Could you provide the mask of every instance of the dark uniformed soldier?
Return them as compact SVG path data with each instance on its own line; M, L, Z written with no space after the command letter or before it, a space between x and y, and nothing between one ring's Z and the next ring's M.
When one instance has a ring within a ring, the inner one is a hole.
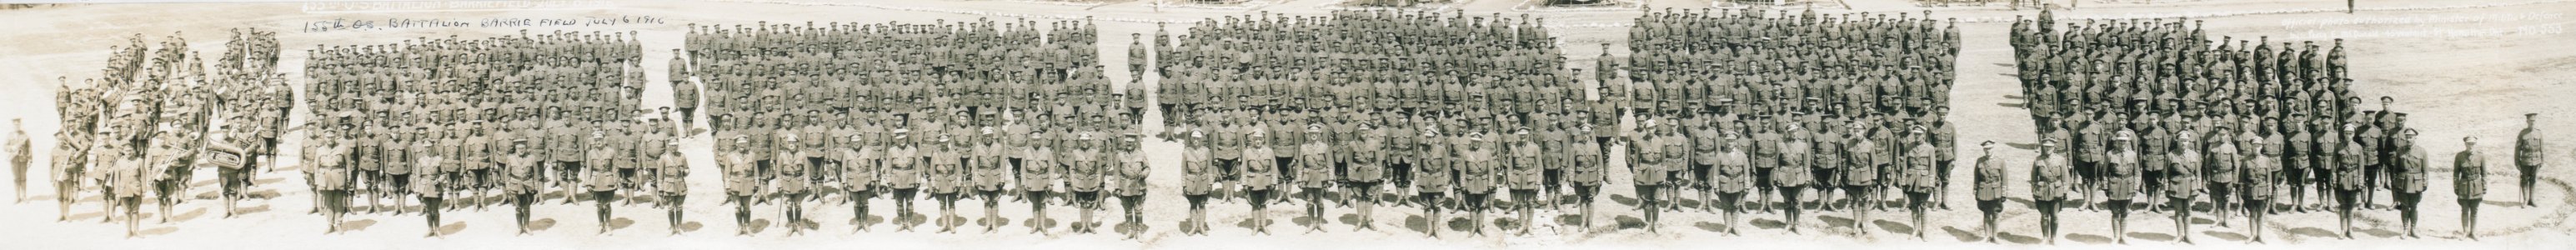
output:
M1348 182L1348 190L1343 191L1347 195L1356 195L1363 198L1356 202L1358 225L1354 230L1375 230L1374 224L1373 209L1379 201L1379 187L1388 175L1386 155L1380 151L1388 149L1385 138L1391 129L1381 129L1368 122L1362 122L1356 129L1362 132L1358 142L1346 144L1350 147L1335 152L1347 152L1345 161L1349 163L1349 171L1344 172L1343 181Z
M1812 152L1813 148L1805 137L1806 132L1799 123L1791 122L1786 124L1788 133L1797 135L1788 137L1780 146L1779 157L1781 162L1771 173L1773 182L1787 206L1785 217L1789 230L1794 233L1799 232L1797 225L1803 218L1804 205L1803 198L1804 191L1808 189L1813 178L1811 168L1816 158Z
M443 186L446 178L436 178L435 172L446 162L448 155L433 151L426 154L420 155L413 163L413 169L424 171L420 176L432 178L419 178L414 180L411 187L403 187L410 189L416 194L423 205L422 212L428 223L426 225L429 230L428 237L441 237L440 223L442 208L445 200ZM432 142L425 140L414 143L424 148L434 146Z
M620 190L622 183L614 166L606 163L614 159L615 153L604 133L594 132L589 138L590 146L586 159L590 164L586 185L596 208L600 234L605 234L611 229L610 222L613 217L611 202L617 201L616 191Z
M1664 163L1661 156L1666 149L1664 144L1672 143L1672 139L1663 138L1664 134L1653 131L1664 129L1657 127L1661 120L1648 120L1636 130L1643 131L1631 132L1627 143L1632 161L1629 168L1638 201L1637 207L1643 211L1643 217L1649 232L1659 232L1660 216L1662 197L1659 193L1668 178L1665 176L1668 172L1662 169Z
M894 212L895 216L895 224L900 225L898 231L910 231L914 223L910 222L913 217L913 202L924 181L924 169L927 165L926 158L914 137L910 137L910 129L899 128L903 125L889 132L888 148L884 156L886 166L881 176L886 188L892 190L893 199L898 207Z
M2410 144L2416 133L2413 129L2401 131L2402 138L2394 141L2396 145L2390 145L2398 148L2398 158L2390 163L2392 196L2396 202L2395 208L2401 211L2401 218L2409 238L2420 238L2415 233L2422 195L2426 188L2428 167L2427 154L2419 145Z
M1453 171L1452 146L1436 127L1426 124L1422 137L1424 152L1420 158L1422 162L1416 166L1413 182L1417 197L1429 221L1447 221L1441 217L1441 197L1449 191L1454 184ZM1440 230L1444 227L1432 227L1425 231L1427 235L1437 237Z
M2453 184L2461 209L2462 230L2465 236L2473 240L2478 239L2477 228L2478 208L2483 202L2483 196L2487 193L2485 173L2486 157L2477 151L2477 137L2465 137L2463 141L2464 145L2462 152L2455 154Z

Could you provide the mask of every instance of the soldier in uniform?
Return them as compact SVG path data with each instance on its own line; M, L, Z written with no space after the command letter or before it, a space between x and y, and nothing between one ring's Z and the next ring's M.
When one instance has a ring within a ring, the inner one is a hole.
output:
M2250 156L2244 161L2242 169L2243 185L2243 203L2248 216L2249 233L2253 242L2262 242L2262 227L2266 225L2264 221L2265 216L2272 213L2272 200L2282 186L2276 180L2284 174L2277 150L2258 150L2256 154ZM2258 139L2248 140L2252 147L2273 148L2273 140Z
M1975 197L1979 211L1983 214L1982 219L1984 232L1981 236L1989 243L1996 243L1997 217L2003 210L2003 193L2008 182L2003 164L1993 156L1994 141L1986 141L1979 144L1981 151L1981 156L1977 158L1974 168L1975 174Z
M2362 178L2364 167L2370 159L2370 151L2359 142L2352 140L2344 140L2336 154L2337 162L2332 164L2334 176L2332 180L2336 193L2336 209L2340 216L2341 225L2344 233L2343 238L2353 239L2351 222L2356 215L2354 210L2362 203L2361 193L2366 187L2367 179ZM2358 125L2351 123L2345 123L2344 128L2345 134L2350 134L2357 129Z
M2477 137L2465 137L2463 151L2455 155L2453 184L2461 209L2462 230L2466 237L2473 240L2478 239L2476 222L2478 217L2478 206L2482 204L2483 198L2487 191L2485 177L2486 158L2477 151Z
M1651 119L1637 129L1644 131L1633 132L1624 144L1629 145L1632 162L1629 163L1635 193L1639 203L1637 207L1642 210L1644 221L1649 232L1659 232L1660 216L1662 197L1659 193L1668 178L1665 176L1668 172L1662 169L1662 156L1666 148L1664 144L1669 143L1669 139L1662 138L1662 134L1653 131L1662 129L1657 126L1661 120Z
M541 169L539 161L535 156L538 150L529 148L527 140L522 138L512 140L512 148L506 153L510 154L501 169L505 172L504 191L509 197L509 201L512 205L515 213L514 220L517 224L518 234L523 235L527 234L527 225L531 215L530 206L535 202L537 190L542 185L542 181L537 174Z
M885 152L885 167L882 178L887 189L891 189L897 208L894 212L896 224L901 225L899 231L910 231L912 226L916 224L910 222L914 210L912 205L924 179L921 169L926 165L923 155L914 138L909 137L909 129L904 129L902 124L890 132L889 147Z
M2537 127L2537 113L2526 113L2526 127L2518 135L2515 148L2515 166L2519 174L2517 184L2521 189L2522 206L2527 207L2536 207L2536 201L2532 199L2539 169L2545 164L2545 135Z
M1595 206L1593 202L1601 187L1606 181L1607 177L1606 158L1600 156L1605 155L1598 141L1575 139L1569 148L1571 156L1571 165L1567 166L1568 175L1565 181L1570 183L1574 192L1574 197L1581 213L1584 228L1588 232L1592 225ZM1579 124L1577 130L1579 134L1591 134L1595 128L1588 122Z
M1065 172L1067 188L1072 194L1073 204L1080 209L1080 219L1072 228L1073 232L1092 233L1098 226L1093 220L1094 213L1099 209L1100 193L1105 186L1103 182L1104 174L1110 170L1103 161L1101 146L1107 143L1098 143L1090 132L1076 132L1075 139L1070 146L1071 150L1059 152L1064 154L1058 158L1070 158L1070 164Z
M735 217L737 224L737 235L748 235L751 231L751 221L750 206L754 203L753 196L757 193L756 164L751 155L754 154L749 146L741 147L722 147L727 151L721 153L720 158L725 174L724 178L725 190L728 195L727 202L735 205ZM733 137L734 145L746 145L750 143L749 135L737 135ZM711 123L719 125L724 124L732 119L711 119Z
M418 178L413 180L409 189L416 194L423 205L422 212L428 221L426 225L429 230L427 237L440 237L441 206L444 202L443 190L444 178L436 178L438 172L449 156L435 150L431 150L427 152L414 151L421 154L412 163L412 168L421 172L420 176L429 178ZM422 140L414 143L419 148L428 148L436 146L429 140ZM607 227L603 218L603 228Z
M1538 205L1537 197L1544 175L1543 170L1548 163L1541 162L1540 143L1526 126L1514 133L1511 147L1507 155L1510 159L1503 175L1507 177L1503 185L1510 189L1513 200L1512 204L1519 212L1517 223L1520 235L1528 235L1533 221L1533 211Z
M1268 234L1267 228L1270 222L1266 208L1271 202L1272 187L1277 179L1274 172L1279 171L1275 165L1276 161L1262 160L1274 158L1268 143L1245 143L1241 154L1243 161L1242 176L1243 184L1248 192L1251 209L1253 227L1256 234ZM1267 135L1261 131L1256 129L1248 134L1252 141L1263 141Z
M320 146L313 155L313 161L305 161L317 170L312 178L321 198L320 206L328 219L328 233L339 232L343 214L347 213L347 198L350 178L348 146L341 143L348 137L341 137L341 139L323 139ZM103 156L111 156L117 153L113 143L99 144ZM112 163L116 158L102 157L97 159L112 160L101 162ZM342 124L342 131L348 131L351 126ZM102 130L101 133L110 132L114 130Z
M2396 202L2395 208L2401 211L2401 219L2406 229L2408 238L2421 238L2415 234L2420 208L2419 204L2426 188L2428 167L2427 152L2411 142L2417 132L2411 129L2401 131L2403 137L2393 141L2399 157L2390 164L2390 171L2395 173L2391 175L2393 196Z
M959 151L966 151L961 142L953 142L950 135L940 131L926 131L939 134L933 146L925 147L924 154L928 159L927 175L931 197L939 202L941 213L936 218L942 233L954 233L955 223L950 223L949 218L955 217L955 203L960 197L959 193L963 188L966 174L961 162L963 156ZM933 129L945 129L937 127Z
M33 151L28 135L25 131L19 118L12 118L12 132L6 144L0 144L8 154L16 197L13 201L20 203L24 202L28 169L32 160ZM230 214L230 202L227 201L228 217ZM230 169L238 169L238 165ZM228 194L232 188L227 188Z
M616 167L607 163L614 159L616 153L603 132L593 132L588 141L591 145L586 160L593 164L585 164L591 166L587 182L582 183L588 186L589 193L597 210L597 218L600 225L598 233L605 234L611 229L610 222L613 217L611 202L617 200L616 192L622 187L622 179L617 176Z
M1726 130L1718 141L1711 142L1718 147L1715 164L1709 176L1703 179L1710 182L1711 191L1718 193L1718 199L1714 202L1704 202L1715 206L1724 212L1725 222L1728 226L1725 233L1732 235L1740 235L1740 224L1736 223L1738 215L1743 212L1742 198L1751 186L1751 171L1748 165L1749 157L1738 143L1731 143L1742 137L1740 131ZM1864 216L1858 217L1862 221L1867 221ZM1857 209L1863 213L1868 209ZM1736 126L1742 126L1741 122L1737 122Z
M1000 145L1004 136L1012 136L1006 134L996 135L997 129L989 126L980 128L980 134L969 140L973 145L969 180L973 181L972 185L977 196L984 200L984 215L981 224L986 227L988 233L1000 226L1007 225L1009 220L1000 217L998 213L1001 202L999 198L1004 186L1010 183L1008 168L1001 162L1003 147Z
M1943 192L1937 183L1935 163L1938 159L1931 141L1931 135L1921 126L1911 126L1909 130L1913 144L1904 155L1906 164L1901 180L1907 200L1907 207L1912 214L1913 225L1920 227L1925 225L1927 210L1935 206L1932 195L1937 192ZM1919 240L1924 238L1924 230L1914 230L1915 235Z
M1492 200L1490 195L1496 186L1498 170L1497 150L1490 147L1484 134L1480 132L1471 132L1466 136L1469 141L1458 152L1461 161L1457 162L1458 190L1461 194L1461 208L1471 213L1470 234L1482 235L1485 221L1485 212L1488 208L1488 202Z
M1187 138L1181 140L1185 149L1183 157L1183 195L1189 207L1189 216L1183 223L1182 232L1203 235L1210 229L1206 214L1206 204L1209 196L1216 187L1218 171L1213 164L1208 139L1204 130L1194 128L1187 132Z
M1050 225L1045 224L1049 217L1046 212L1047 199L1059 181L1058 176L1062 174L1056 170L1064 168L1058 162L1055 146L1060 139L1053 137L1042 128L1028 134L1027 148L1022 154L1021 164L1028 167L1019 168L1019 179L1018 184L1024 193L1025 199L1029 201L1034 215L1033 219L1039 223L1032 226L1032 233L1052 234Z
M2131 146L2136 137L2135 132L2123 128L2104 145L2109 148L2103 160L2105 175L2101 188L2113 218L2113 235L2118 243L2125 244L2127 219L2131 209L2131 201L2140 193L2140 181L2139 171L2141 167L2137 157L2139 153Z
M1803 193L1810 185L1813 173L1810 168L1815 160L1812 153L1813 148L1805 137L1805 132L1799 123L1792 121L1787 123L1789 133L1796 135L1787 137L1787 141L1781 144L1779 158L1782 162L1771 173L1773 182L1787 206L1785 220L1789 231L1795 233L1800 232L1797 226L1803 218L1804 203L1802 201Z
M1879 197L1880 171L1889 171L1887 163L1895 160L1885 156L1874 138L1869 138L1863 131L1870 131L1865 122L1850 123L1852 133L1848 135L1851 142L1846 148L1846 154L1850 164L1845 167L1840 176L1824 178L1841 178L1846 197L1853 205L1853 214L1856 221L1869 221L1870 212L1879 208L1878 203L1883 200ZM1867 225L1863 223L1855 223L1854 228L1859 234L1868 234ZM1730 158L1741 153L1730 153ZM1741 140L1730 137L1730 141Z
M680 138L670 138L661 143L665 145L653 159L658 159L653 166L655 175L652 179L661 203L659 207L666 210L671 235L677 235L682 229L685 199L688 189L686 180L689 170L688 162L679 151L680 143Z
M2067 192L2077 187L2071 183L2076 180L2073 167L2065 157L2055 138L2044 138L2040 144L2039 154L2032 162L2030 182L2034 209L2039 211L2042 234L2049 244L2054 245L2058 236L2058 213L2068 196Z
M1334 169L1331 165L1334 160L1327 158L1331 151L1326 141L1328 137L1320 124L1310 124L1304 128L1306 135L1303 142L1298 143L1296 147L1303 147L1298 151L1305 155L1298 158L1306 160L1293 162L1297 174L1295 182L1300 187L1301 195L1305 197L1307 202L1305 210L1308 217L1320 221L1324 219L1324 193L1339 177L1332 174ZM1310 232L1321 231L1323 223L1310 223Z
M1450 146L1436 127L1426 124L1423 134L1423 154L1419 154L1422 160L1414 170L1414 188L1418 194L1416 198L1422 206L1428 221L1445 223L1441 213L1443 194L1447 193L1453 184ZM1440 230L1447 226L1434 226L1426 230L1427 235L1437 237Z
M1141 211L1149 185L1145 181L1149 171L1144 154L1139 151L1141 134L1131 133L1123 134L1118 142L1110 146L1119 162L1115 169L1103 171L1115 171L1118 186L1114 190L1114 195L1120 198L1124 222L1140 226L1144 224L1144 216ZM1132 240L1142 233L1142 229L1129 232L1128 238Z
M2174 146L2168 151L2169 166L2162 181L2166 182L2165 193L2172 208L2178 242L2191 243L2189 235L2191 205L2201 193L2203 162L2203 155L2199 152L2198 141L2191 129L2183 129L2173 137Z
M1356 195L1363 198L1355 203L1358 219L1357 226L1354 231L1363 229L1374 230L1373 209L1379 201L1379 186L1387 177L1386 163L1380 150L1385 150L1385 139L1388 130L1381 130L1369 123L1363 121L1357 128L1363 136L1340 152L1346 152L1344 161L1349 163L1349 171L1345 172L1342 180L1348 183L1345 195Z

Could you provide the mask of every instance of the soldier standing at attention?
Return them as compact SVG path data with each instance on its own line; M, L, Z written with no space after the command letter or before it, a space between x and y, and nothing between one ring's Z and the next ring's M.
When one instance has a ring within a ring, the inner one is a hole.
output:
M2196 136L2190 129L2183 129L2173 137L2174 146L2168 149L2169 168L2164 177L2166 195L2172 207L2178 241L2184 243L2190 243L2190 206L2201 192L2202 156L2198 149Z
M2241 150L2236 142L2257 140L2250 134L2236 134L2228 127L2217 127L2207 138L2208 150L2203 153L2203 176L2205 193L2211 197L2213 212L2220 227L2228 227L2232 211L2238 210L2236 204L2231 198L2239 187L2243 162L2245 155L2252 153L2253 145L2244 145Z
M1114 192L1120 199L1123 211L1124 222L1140 226L1144 225L1144 216L1141 211L1147 190L1150 186L1145 181L1149 171L1144 154L1138 151L1141 135L1130 130L1122 136L1116 144L1109 146L1114 151L1119 162L1114 174L1118 176L1118 185ZM1129 231L1129 239L1133 240L1141 234L1143 230Z
M2071 183L2074 179L2073 168L2064 155L2056 139L2051 138L2041 140L2039 154L2032 163L2031 186L2033 205L2040 215L2042 235L2050 245L2055 245L2058 233L2058 213L2067 197L2067 192L2075 187Z
M1460 181L1458 188L1462 195L1461 200L1462 208L1471 212L1470 225L1470 234L1483 235L1484 225L1487 221L1485 215L1495 184L1497 171L1496 150L1489 145L1483 132L1472 132L1466 137L1469 141L1459 152L1459 168L1457 172Z
M1268 234L1267 227L1270 223L1266 209L1272 193L1272 187L1277 178L1273 172L1277 170L1274 162L1266 159L1274 159L1268 143L1262 143L1267 135L1256 128L1249 136L1254 143L1246 143L1242 153L1244 167L1242 177L1243 183L1248 191L1254 230L1256 234ZM1435 214L1433 221L1438 221Z
M1630 146L1630 171L1633 178L1634 191L1638 200L1638 207L1642 211L1648 232L1659 232L1661 202L1659 192L1666 179L1666 172L1659 167L1665 146L1659 145L1664 141L1658 134L1650 132L1657 129L1659 121L1649 119L1637 130L1646 130L1633 133L1626 144Z
M1802 197L1812 178L1812 173L1809 167L1813 164L1812 149L1809 142L1803 138L1804 131L1799 123L1789 122L1787 126L1790 134L1802 135L1788 137L1780 147L1781 164L1770 173L1777 189L1787 205L1785 216L1786 226L1793 234L1799 232L1798 225L1803 218L1804 205Z
M1718 148L1710 175L1703 179L1709 181L1711 191L1717 193L1718 199L1714 202L1705 202L1723 211L1727 228L1725 233L1732 235L1741 235L1739 229L1742 224L1736 224L1738 215L1742 213L1742 198L1750 187L1750 170L1748 165L1749 157L1737 143L1732 143L1741 137L1741 132L1726 129L1715 143ZM1741 121L1734 125L1741 126Z
M1974 169L1976 178L1975 183L1977 207L1982 214L1984 232L1982 236L1989 243L1996 243L1997 217L2003 210L2003 193L2008 182L2003 163L1995 158L1992 151L1995 143L1991 141L1986 141L1979 144L1982 155L1978 157Z
M951 142L951 136L944 131L934 131L946 128L933 126L927 133L939 134L932 146L926 146L923 155L928 157L927 174L931 196L940 203L941 214L935 217L941 229L941 233L953 233L955 225L948 220L955 215L955 204L964 174L961 165L959 152L964 149L956 143Z
M2265 224L2264 219L2272 210L2271 202L2279 188L2284 187L2280 182L2272 181L2284 174L2277 150L2258 150L2256 155L2250 155L2243 165L2244 188L2243 203L2247 210L2249 219L2247 224L2251 227L2248 231L2253 242L2262 243L2262 229ZM2265 139L2249 140L2253 147L2272 148L2274 141Z
M661 198L661 208L666 210L671 235L679 234L684 223L683 215L686 195L688 191L688 185L686 181L689 170L688 162L679 151L681 138L674 137L667 139L657 157L658 161L656 173L658 178L654 178L656 188Z
M2134 131L2122 129L2110 141L2104 144L2110 149L2103 160L2105 175L2101 188L2113 217L2113 236L2121 244L2125 244L2127 220L2132 200L2138 195L2140 179L2137 153L2131 145L2136 136Z
M1917 125L1909 128L1911 135L1909 141L1913 142L1904 156L1906 164L1901 180L1907 200L1907 208L1912 213L1913 223L1917 228L1925 226L1927 210L1934 205L1932 194L1941 191L1937 182L1935 163L1938 159L1927 132L1924 127ZM1924 229L1913 230L1918 240L1924 239Z
M12 118L12 132L6 144L0 144L0 147L5 147L9 156L9 160L16 197L13 202L24 203L28 168L29 170L33 152L29 137L23 128L23 124L19 118ZM245 154L245 158L251 157ZM230 168L238 169L238 166Z
M1422 138L1424 152L1420 157L1424 160L1415 170L1413 185L1418 195L1418 199L1428 217L1426 221L1447 222L1441 216L1441 198L1453 185L1450 143L1439 132L1436 126L1429 125L1426 117ZM1447 226L1433 226L1426 230L1426 234L1433 237L1438 237L1438 232Z
M737 223L737 235L749 235L751 231L751 224L750 205L754 203L753 196L756 192L755 163L750 156L751 152L749 147L725 147L727 152L723 152L720 158L725 175L725 185L728 196L728 202L735 205L735 216ZM747 135L738 135L733 137L735 145L748 145L750 142ZM712 123L722 123L728 119L711 119Z
M2532 199L2539 169L2545 164L2545 153L2544 134L2537 127L2537 113L2526 113L2526 128L2518 134L2515 154L2515 166L2520 174L2517 183L2520 188L2523 207L2536 207L2536 201Z
M414 180L411 187L405 187L413 190L423 204L422 213L426 216L429 233L424 237L440 237L441 205L444 205L443 178L437 178L437 173L449 156L436 150L426 152L414 151L422 154L413 162L415 170L422 171L419 176L427 177ZM436 147L427 139L416 142L419 148Z
M505 192L509 195L509 201L514 206L515 218L519 235L527 235L527 224L530 219L531 205L535 202L537 190L543 182L537 174L541 169L539 161L535 156L537 150L529 148L528 143L525 138L513 139L509 157L503 167L506 174Z
M603 132L594 132L588 141L591 145L587 156L587 161L592 163L588 176L587 186L596 208L599 226L598 233L605 234L611 229L610 223L613 216L611 203L617 199L615 193L620 187L622 179L618 178L616 168L606 163L616 156Z
M1186 151L1183 157L1184 182L1183 195L1189 206L1189 218L1184 221L1181 232L1204 235L1209 228L1206 216L1206 204L1211 192L1215 187L1217 171L1212 164L1210 148L1204 130L1193 129L1188 132L1188 138L1181 140Z
M1878 196L1880 171L1884 171L1886 162L1893 160L1883 156L1877 143L1877 139L1869 138L1866 131L1870 131L1867 126L1868 122L1855 122L1851 124L1850 144L1846 147L1849 163L1841 174L1842 182L1846 197L1852 204L1855 221L1870 221L1869 213L1879 208L1876 204L1882 201ZM1853 225L1858 234L1867 235L1866 224L1857 223ZM1734 152L1728 157L1738 157L1742 152ZM1741 140L1730 136L1730 141ZM1734 131L1729 131L1729 135L1735 135ZM1730 146L1737 144L1730 142Z
M898 231L910 231L914 223L909 222L913 215L913 203L923 181L924 177L919 169L924 165L922 156L915 140L908 135L909 129L903 129L905 124L898 124L894 130L890 131L889 147L884 155L885 165L883 177L886 188L892 190L893 199L898 207L894 212L895 216L895 224L900 225Z
M2465 150L2455 155L2454 166L2454 187L2462 213L2461 218L2464 235L2472 240L2478 239L2476 223L2478 214L2478 207L2483 201L2483 195L2487 193L2485 177L2486 158L2477 151L2477 137L2465 137L2463 141Z
M1340 177L1333 175L1332 159L1326 158L1330 150L1324 140L1328 137L1320 124L1309 124L1304 129L1306 136L1294 146L1301 147L1300 153L1305 155L1299 158L1306 160L1293 162L1295 171L1300 173L1295 176L1295 181L1307 203L1304 209L1308 217L1320 221L1324 220L1324 190ZM1310 232L1321 231L1323 223L1310 223Z
M1592 225L1595 206L1594 201L1595 197L1606 180L1606 158L1601 157L1604 153L1599 145L1598 141L1575 139L1571 147L1572 165L1568 166L1568 177L1566 181L1571 183L1584 225L1584 230L1588 233ZM1576 130L1581 134L1593 133L1593 127L1588 123L1584 123Z
M2332 167L2335 175L2332 179L2336 193L2336 209L2340 216L2340 220L2343 231L2343 238L2353 239L2351 223L2356 215L2355 211L2361 202L2361 193L2366 187L2366 179L2362 178L2364 167L2370 159L2370 151L2359 142L2352 140L2342 140L2336 155L2338 160ZM2345 123L2344 128L2345 134L2352 134L2359 126L2352 123Z
M1544 175L1543 171L1545 163L1540 161L1541 157L1540 140L1526 127L1522 127L1513 136L1512 144L1506 157L1511 158L1505 174L1509 179L1503 184L1510 189L1513 200L1512 204L1519 212L1517 225L1520 235L1528 236L1534 216L1533 211L1538 205L1537 197Z
M1345 175L1344 180L1348 181L1350 190L1345 190L1345 194L1363 197L1355 204L1358 218L1356 230L1360 229L1375 230L1374 226L1373 207L1379 203L1379 187L1388 175L1386 161L1380 150L1386 148L1384 139L1388 131L1379 129L1367 122L1363 122L1356 128L1362 135L1358 142L1349 144L1351 148L1346 149L1350 170Z
M2393 146L2397 151L2397 159L2389 165L2394 174L2391 176L2393 196L2396 202L2395 206L2401 213L2401 219L2409 238L2421 238L2415 233L2423 193L2426 189L2428 165L2426 152L2411 142L2417 132L2411 128L2402 131L2401 139L2393 140Z

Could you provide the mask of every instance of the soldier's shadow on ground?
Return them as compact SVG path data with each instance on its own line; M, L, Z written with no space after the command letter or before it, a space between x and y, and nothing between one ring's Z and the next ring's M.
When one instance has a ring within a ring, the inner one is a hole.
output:
M461 222L452 222L438 227L437 230L440 235L453 235L467 228L467 223L459 221Z
M178 213L177 215L169 217L167 220L171 222L185 222L194 220L203 216L209 212L206 207L198 207L185 212Z
M1618 195L1614 194L1612 195L1608 195L1610 200L1616 203L1624 206L1633 207L1637 205L1639 200L1634 197L1623 195Z
M612 217L605 226L612 231L626 228L634 224L636 222L628 218L620 217Z
M2102 244L2111 243L2112 239L2108 237L2099 235L2085 234L2076 233L2078 234L2066 234L2064 237L2068 240L2091 244Z
M2170 234L2151 232L2131 232L2126 235L2130 238L2153 241L2165 241L2169 242L2178 240L2178 238Z
M1949 226L1943 226L1942 228L1944 232L1952 236L1962 242L1977 242L1987 240L1981 234L1983 232L1974 232Z
M2214 231L2202 231L2203 235L2227 241L2238 242L2242 242L2250 240L2248 236L2234 232Z
M2295 228L2289 228L2287 231L2292 235L2310 237L2337 238L2341 237L2341 234L2337 232L2315 227L2299 227Z
M1837 228L1853 227L1857 222L1852 219L1838 216L1826 215L1820 215L1816 217L1818 221L1822 221L1829 227L1839 227Z
M1704 231L1711 232L1716 232L1723 233L1734 226L1713 222L1698 222L1694 223L1694 227L1698 228Z
M1641 229L1647 227L1647 222L1640 218L1624 215L1613 217L1613 219L1615 226L1614 228L1618 230L1637 229Z
M373 219L362 219L358 220L345 221L340 224L340 231L344 232L359 231L363 231L379 223Z
M1033 216L1029 218L1020 220L1019 224L1026 227L1052 229L1062 221L1051 218L1041 219Z
M530 221L521 226L523 230L533 233L544 231L550 229L558 223L555 219L547 218L531 218Z
M703 228L705 226L701 223L697 222L684 222L679 225L679 232L686 233L695 232Z
M1124 234L1135 235L1141 234L1151 228L1150 225L1141 223L1131 223L1123 221L1112 225L1112 231Z
M765 219L754 219L747 223L741 225L748 228L747 233L750 234L756 234L764 232L769 229L769 227L772 223L772 221Z
M1787 227L1788 225L1785 221L1763 218L1757 218L1753 219L1750 219L1747 223L1757 228L1766 229L1782 229Z
M2038 244L2043 242L2042 239L2030 236L2019 235L2009 232L2003 232L1999 231L1997 237L1998 238L2005 241L2017 244Z
M928 215L915 212L907 211L899 211L898 215L901 219L894 222L895 226L902 228L916 228L929 222L925 219Z
M179 230L175 227L163 226L161 227L148 228L139 231L139 235L146 236L155 236L171 234Z
M1883 230L1890 232L1899 233L1909 235L1915 234L1918 229L1915 226L1890 220L1876 220L1871 222Z

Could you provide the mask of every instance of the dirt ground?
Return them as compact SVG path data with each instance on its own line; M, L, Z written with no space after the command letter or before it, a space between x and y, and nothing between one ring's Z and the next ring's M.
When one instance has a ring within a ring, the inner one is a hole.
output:
M1065 234L1062 225L1075 211L1056 206L1057 237L1029 233L1027 205L1004 205L1003 214L1015 223L990 234L972 225L955 234L893 231L891 202L877 199L865 233L845 222L853 215L835 200L807 206L821 231L787 237L773 205L757 207L761 233L735 237L730 206L719 203L712 159L695 157L692 183L703 183L686 205L685 233L667 236L661 209L620 207L610 235L597 235L589 205L539 205L535 236L514 236L508 210L452 212L438 230L453 234L444 238L422 238L429 228L418 215L365 214L348 217L349 232L323 235L324 217L302 213L313 205L294 161L288 158L278 172L261 174L254 189L262 198L241 202L242 215L225 219L208 170L196 179L195 198L178 207L168 223L145 222L143 238L124 238L122 225L102 223L94 192L72 209L71 222L59 222L43 166L35 168L29 200L0 206L0 241L30 249L233 248L332 249L361 248L513 248L688 249L716 248L1049 249L1359 248L1382 249L1813 247L1844 249L1913 246L1944 248L2042 247L2036 215L2025 200L2012 200L2001 218L2003 247L1983 244L1963 170L1954 174L1954 210L1934 212L1926 225L1912 225L1897 213L1876 213L1861 236L1847 212L1812 212L1799 225L1806 233L1790 234L1780 214L1750 214L1734 225L1709 212L1666 213L1661 233L1644 232L1629 187L1606 187L1596 228L1577 228L1577 219L1544 212L1533 236L1465 236L1466 222L1453 212L1446 223L1427 222L1412 208L1382 208L1376 216L1380 231L1355 231L1353 209L1333 208L1325 232L1304 233L1301 205L1271 208L1274 235L1252 236L1245 203L1220 203L1211 207L1218 226L1210 236L1185 236L1174 230L1186 207L1175 191L1150 194L1146 223L1141 240L1129 240L1118 234ZM1089 16L1101 20L1103 61L1110 70L1123 72L1128 33L1151 33L1156 23L1255 13L1321 14L1338 0L1262 1L1238 8L1159 6L1147 1L1065 2L924 0L819 1L815 0L669 1L611 1L612 7L457 11L307 11L292 3L226 4L109 4L0 10L0 22L18 26L1 32L0 82L1 117L24 118L41 155L49 154L57 124L50 100L57 77L94 78L110 47L139 32L157 43L175 31L208 56L219 52L226 28L281 29L282 73L299 74L308 49L321 45L385 44L418 37L487 37L518 32L519 28L418 28L300 32L310 21L430 18L470 21L486 18L577 18L651 16L663 23L534 28L530 30L642 31L648 77L661 80L669 50L679 47L685 24L749 24L755 22L920 22L1025 18L1048 20ZM2210 35L2326 43L2345 37L2357 93L2397 98L2394 109L2423 116L2413 119L2425 148L2442 155L2463 150L2457 137L2483 137L2477 149L2507 163L2522 113L2542 113L2540 126L2558 136L2576 128L2576 70L2576 48L2566 31L2576 4L2566 0L2388 0L2364 2L2357 14L2345 14L2343 0L2094 2L2056 14L2063 20L2090 18L2191 18L2205 21ZM2129 246L2115 245L2105 212L2066 211L2060 248L2207 247L2564 249L2576 240L2568 165L2576 163L2576 140L2556 136L2534 208L2523 208L2509 168L2492 166L2478 242L2462 239L2446 163L2438 163L2421 228L2424 239L2404 239L2394 210L2364 211L2357 240L2338 239L2332 213L2274 215L2263 233L2271 244L2250 244L2242 217L2222 228L2203 212L2193 219L2194 246L2176 242L2171 219L2164 213L2139 213L2132 218ZM2024 177L2035 139L2013 79L2006 26L2013 17L2037 12L1994 6L1929 8L1903 0L1844 0L1849 8L1818 9L1822 14L1931 11L1935 17L1958 18L1964 45L1953 106L1965 146L1985 139L2009 145L1992 153ZM1615 55L1624 55L1625 26L1638 11L1532 9L1520 0L1473 0L1437 8L1476 14L1545 16L1574 67L1588 68L1607 42ZM1156 187L1175 187L1180 175L1176 153L1152 157ZM1697 0L1638 0L1656 9L1708 7ZM667 84L648 89L647 107L669 104ZM702 134L683 149L691 156L704 156L711 149ZM1150 152L1176 152L1177 144L1154 140L1145 147ZM1444 224L1444 238L1425 238L1421 230ZM961 216L981 216L981 208L963 203ZM1963 162L1986 155L1962 146ZM2009 194L2027 197L2027 186L2015 185ZM1907 236L1915 230L1931 230L1923 241ZM1715 232L1742 226L1743 237ZM913 212L937 214L934 205ZM1176 33L1189 23L1170 23Z

